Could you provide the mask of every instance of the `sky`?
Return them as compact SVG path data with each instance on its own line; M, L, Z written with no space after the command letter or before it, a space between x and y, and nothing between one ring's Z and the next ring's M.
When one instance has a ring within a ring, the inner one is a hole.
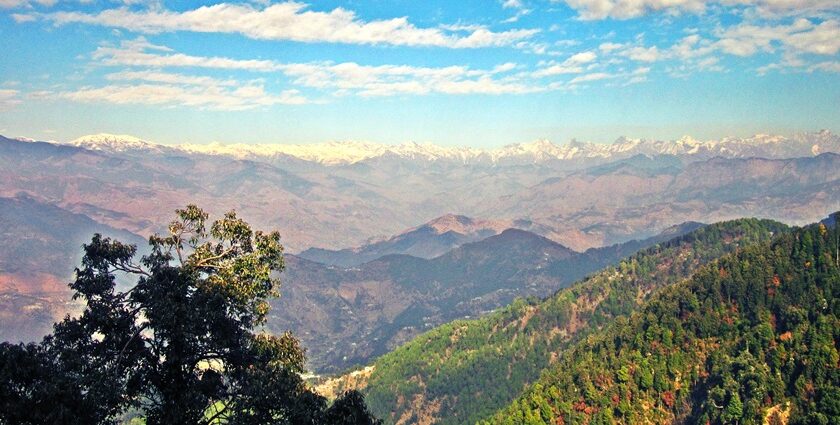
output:
M563 142L574 139L608 143L621 136L666 139L689 135L702 140L762 133L787 134L825 129L840 132L840 2L833 0L472 0L259 1L226 2L115 0L0 0L0 135L62 141L93 133L127 134L162 143L309 143L350 140L385 143L426 142L449 146L492 147L541 139Z

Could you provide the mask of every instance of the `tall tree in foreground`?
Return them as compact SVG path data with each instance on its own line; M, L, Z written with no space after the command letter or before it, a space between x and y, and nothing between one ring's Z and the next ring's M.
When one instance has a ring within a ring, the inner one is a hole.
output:
M150 237L151 253L134 262L136 248L97 235L85 246L82 264L71 287L87 306L79 318L65 318L40 345L19 346L2 344L0 355L0 423L110 423L131 408L141 411L149 424L202 424L216 423L257 424L374 423L357 393L348 393L327 410L325 399L309 390L300 377L305 363L304 351L289 333L278 337L253 331L266 320L269 298L277 295L279 282L275 276L284 268L279 234L254 231L232 212L207 227L207 213L192 205L177 211L177 219L170 224L168 235ZM117 289L117 277L137 280L126 292Z

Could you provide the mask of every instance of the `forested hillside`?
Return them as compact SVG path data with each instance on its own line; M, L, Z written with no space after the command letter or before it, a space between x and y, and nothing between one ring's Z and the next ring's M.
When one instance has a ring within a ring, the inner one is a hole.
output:
M272 302L274 313L269 316L267 328L277 333L291 328L308 348L309 365L315 373L337 373L355 365L365 364L409 341L423 332L454 320L482 316L491 311L509 305L517 297L545 297L606 266L617 264L619 260L638 251L687 233L702 225L696 222L669 227L662 235L578 253L539 235L519 229L509 229L481 241L465 244L437 258L426 259L405 255L389 255L357 267L343 268L316 263L291 255L285 256L287 269L284 273L284 296Z
M369 379L359 379L359 374L352 376L352 385L363 387L372 411L388 423L403 422L473 423L488 416L511 401L570 345L592 332L637 308L654 289L685 279L700 266L742 246L769 241L773 235L786 230L786 226L769 220L743 219L707 226L640 252L570 288L562 290L544 301L521 299L509 306L479 320L451 322L426 333L376 361Z
M838 260L840 237L837 227L820 223L783 235L771 242L747 246L702 268L689 280L662 290L629 319L621 318L560 356L559 360L523 395L487 422L505 424L632 423L791 424L840 424L840 270Z

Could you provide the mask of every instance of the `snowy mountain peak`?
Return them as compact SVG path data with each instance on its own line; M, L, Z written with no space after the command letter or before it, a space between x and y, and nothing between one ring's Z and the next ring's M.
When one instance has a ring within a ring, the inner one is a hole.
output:
M574 140L565 144L557 144L545 139L508 145L494 149L483 149L467 147L446 147L425 143L409 142L397 145L389 145L360 141L334 141L311 144L185 144L174 146L163 146L136 137L125 135L99 134L81 137L68 144L95 150L116 152L177 150L183 152L227 156L239 159L256 159L286 156L330 166L351 164L370 159L388 156L414 161L447 161L465 164L519 164L577 160L604 160L625 158L639 154L651 156L668 155L702 158L715 156L736 157L762 157L773 158L809 156L827 152L840 152L840 137L826 130L813 133L803 133L788 137L775 135L759 134L746 138L729 137L710 141L699 141L690 136L684 136L676 140L666 141L620 137L611 144L601 144Z
M159 150L161 145L155 144L130 135L118 135L103 133L98 134L83 136L68 143L74 146L81 147L86 149L113 152L122 152L136 150L145 150L152 149Z
M687 145L694 146L701 143L690 135L685 135L678 139L675 143L682 145Z
M258 157L268 157L284 155L293 157L307 161L317 162L326 165L333 165L353 163L382 155L387 151L388 146L369 142L347 141L332 141L328 142L304 145L292 144L224 144L216 142L209 144L190 144L180 145L179 148L188 152L230 156L240 159Z

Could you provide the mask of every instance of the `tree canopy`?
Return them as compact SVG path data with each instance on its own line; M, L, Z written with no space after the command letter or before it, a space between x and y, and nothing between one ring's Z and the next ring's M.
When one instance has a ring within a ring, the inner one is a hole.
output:
M231 211L208 226L208 214L194 205L179 210L166 235L149 238L150 252L136 261L137 247L96 235L83 247L84 255L71 287L86 306L79 317L66 317L42 343L25 345L0 344L0 424L75 423L117 423L130 411L137 412L149 424L202 424L219 423L242 424L375 424L359 393L349 392L327 408L327 400L311 391L300 376L305 366L305 351L290 333L277 336L256 331L266 318L270 298L278 295L279 281L277 276L283 269L283 250L278 232L264 233L253 229ZM130 281L129 289L121 290L118 282Z

